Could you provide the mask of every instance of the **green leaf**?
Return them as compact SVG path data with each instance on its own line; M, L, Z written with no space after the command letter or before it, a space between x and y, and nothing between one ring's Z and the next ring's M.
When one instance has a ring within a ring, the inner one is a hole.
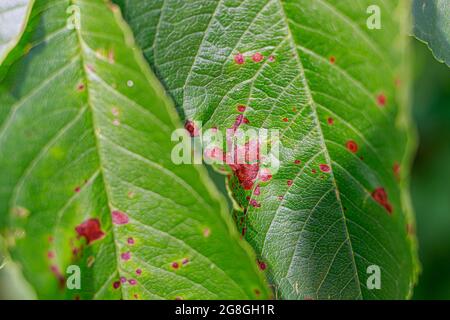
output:
M408 1L342 0L208 0L187 0L131 1L116 0L134 32L138 43L158 75L171 93L185 119L202 121L204 129L217 127L221 130L232 128L240 114L239 105L246 106L244 114L248 122L240 127L278 129L281 135L281 167L269 182L263 182L250 175L251 190L244 190L236 177L231 179L230 188L240 208L236 220L262 261L268 264L279 297L290 299L359 299L405 298L410 296L416 276L414 237L407 233L413 223L408 194L408 177L411 152L415 142L411 139L407 99L409 77L407 59ZM366 26L369 5L376 5L381 9L382 29L369 30ZM368 267L376 264L381 270L381 289L367 289Z
M450 67L450 2L447 0L435 0L431 1L427 0L414 0L413 6L414 26L414 33L417 38L427 44L437 60L445 63Z
M226 206L201 167L175 165L171 159L171 134L179 123L160 85L148 69L116 7L101 0L40 0L35 3L26 35L7 59L8 70L0 85L0 205L1 227L6 227L6 240L13 259L20 264L26 277L41 298L123 299L241 299L268 298L268 290L250 249L239 237L226 213ZM81 289L70 290L65 284L76 285L77 265L81 272Z
M30 13L34 0L3 0L0 4L0 65L10 50L15 46L19 39L21 34L25 28L29 13Z

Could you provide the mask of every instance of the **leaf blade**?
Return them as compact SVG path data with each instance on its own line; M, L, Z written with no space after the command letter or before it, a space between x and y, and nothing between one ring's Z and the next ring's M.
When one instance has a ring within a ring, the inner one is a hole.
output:
M410 151L406 151L409 127L406 103L400 98L406 87L395 89L396 76L407 82L404 66L404 41L395 41L405 23L387 18L392 11L398 10L405 17L405 1L375 2L382 11L383 30L370 32L366 27L366 9L373 1L219 1L168 1L158 1L148 21L141 21L149 2L119 2L149 61L171 93L185 119L202 121L205 128L218 127L223 130L233 126L239 105L246 106L247 128L279 129L282 135L281 168L269 184L261 182L258 194L254 192L259 181L255 181L249 193L230 186L244 213L238 213L238 224L263 261L267 262L271 270L271 277L283 297L288 299L309 298L406 298L410 293L415 277L415 264L411 247L413 236L406 234L405 225L411 223L407 205L404 200ZM376 260L387 278L381 291L366 289L367 267ZM400 163L404 166L401 187L397 183L394 172ZM386 189L390 203L383 203L384 195ZM404 269L404 276L399 279L394 276ZM175 44L186 49L181 51L173 49ZM263 61L254 58L258 53L264 57ZM260 205L252 206L251 201L256 199ZM392 204L396 213L391 216Z
M238 238L225 213L225 206L201 168L177 167L170 159L170 136L177 122L160 85L147 68L116 7L108 8L105 1L48 1L36 2L28 32L31 36L32 47L21 59L17 53L7 61L8 69L1 85L0 100L8 112L1 113L0 154L2 190L2 228L6 223L10 230L8 237L13 257L22 264L26 276L36 289L39 297L48 298L142 299L265 298L268 292L249 250ZM66 268L72 264L78 266L82 274L80 291L65 289ZM67 19L79 14L80 28L67 29ZM20 53L29 40L27 36L16 50Z

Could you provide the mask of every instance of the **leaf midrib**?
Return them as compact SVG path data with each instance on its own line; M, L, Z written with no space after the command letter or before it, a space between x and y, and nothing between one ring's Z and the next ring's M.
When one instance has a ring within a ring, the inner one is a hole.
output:
M96 132L99 127L96 125L94 105L91 100L90 89L90 81L86 71L87 66L85 54L86 50L85 47L89 48L85 41L83 39L81 32L81 20L80 22L80 26L73 29L77 36L78 42L79 55L82 67L82 73L86 88L86 99L88 107L90 110L89 114L92 122L94 140L99 163L99 170L103 186L105 191L105 195L108 202L108 207L110 207L110 202L109 200L111 197L109 189L105 179L105 175L102 164L103 162L101 153L100 148L100 142ZM115 233L114 226L111 215L109 214L111 221L111 230L112 236L114 243L114 247L116 259L116 270L113 274L118 274L120 279L122 275L120 265L120 256ZM124 296L124 291L122 284L120 287L120 293L122 300ZM77 5L77 0L70 0L70 5ZM111 274L107 280L112 277Z

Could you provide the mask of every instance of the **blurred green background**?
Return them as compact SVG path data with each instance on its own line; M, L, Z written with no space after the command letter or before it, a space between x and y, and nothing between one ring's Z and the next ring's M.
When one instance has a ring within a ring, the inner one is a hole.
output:
M417 221L417 232L419 243L419 251L422 267L422 273L419 279L419 283L415 290L414 299L450 299L450 68L436 61L426 46L418 41L413 40L414 48L414 86L412 91L413 113L418 130L420 142L412 173L412 198L416 213ZM15 299L33 298L32 291L20 281L19 273L12 263L8 263L0 271L0 299ZM0 248L0 268L3 261Z
M422 266L422 273L419 279L419 283L415 290L414 299L450 299L450 69L444 64L438 63L424 44L414 41L414 72L415 78L413 90L413 111L419 135L419 148L414 164L412 175L412 198L416 214L420 258Z

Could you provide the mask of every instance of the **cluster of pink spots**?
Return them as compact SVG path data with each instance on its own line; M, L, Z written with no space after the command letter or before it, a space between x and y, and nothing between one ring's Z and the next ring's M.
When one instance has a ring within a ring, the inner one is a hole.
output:
M245 62L245 56L241 53L237 53L234 57L234 62L239 65L243 65ZM251 56L251 58L254 63L259 63L263 61L264 60L264 56L261 53L257 52ZM275 60L273 56L271 56L268 58L269 62L273 62Z

